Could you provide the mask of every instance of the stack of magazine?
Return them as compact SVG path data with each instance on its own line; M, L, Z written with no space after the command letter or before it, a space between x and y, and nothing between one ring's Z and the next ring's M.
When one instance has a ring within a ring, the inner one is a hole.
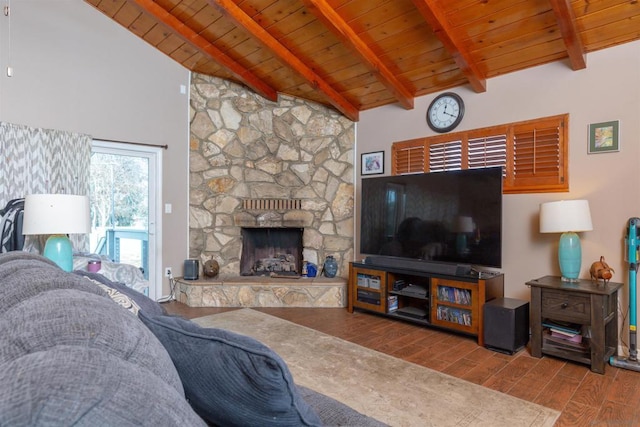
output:
M545 320L542 324L545 328L544 335L544 344L562 349L586 351L588 348L588 339L583 337L582 331L582 325L566 322L562 322L549 320Z

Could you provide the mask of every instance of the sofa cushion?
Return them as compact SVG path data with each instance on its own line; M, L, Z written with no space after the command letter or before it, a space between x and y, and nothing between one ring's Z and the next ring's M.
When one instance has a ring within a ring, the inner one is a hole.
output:
M33 296L56 289L70 289L86 293L90 293L106 297L106 293L95 284L89 283L84 278L67 273L62 270L56 265L50 263L47 259L37 255L24 253L20 256L13 256L14 252L3 254L0 258L0 313L9 309L14 305L27 300Z
M173 425L204 426L203 422L185 400L181 381L168 354L160 342L136 316L114 303L100 286L78 275L66 273L37 254L0 254L0 425Z
M193 411L178 391L156 376L145 370L114 355L95 349L90 349L74 346L61 346L50 350L31 353L0 366L0 424L10 426L34 426L38 425L69 426L205 426L203 422Z
M37 262L41 264L47 264L50 266L57 267L57 264L50 260L37 254L23 251L12 251L3 254L0 258L0 265L6 264L18 260L24 260L33 261Z
M133 315L112 302L110 298L70 289L52 289L13 306L0 314L0 364L36 352L45 352L58 346L76 346L96 349L128 361L142 369L149 370L148 374L157 376L183 394L182 384L165 349L152 333Z
M186 319L170 316L151 316L140 310L139 317L154 333L168 350L182 380L186 396L197 413L207 421L216 425L235 426L257 425L264 426L284 426L321 425L320 420L299 394L289 370L284 361L270 349L255 339L220 329L204 328Z

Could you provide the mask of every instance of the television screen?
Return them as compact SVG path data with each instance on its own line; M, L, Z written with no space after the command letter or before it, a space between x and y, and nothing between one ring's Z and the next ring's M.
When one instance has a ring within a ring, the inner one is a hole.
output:
M502 193L502 168L487 168L456 171L436 172L422 174L363 178L361 197L360 252L365 255L405 258L436 262L466 264L474 266L501 267Z

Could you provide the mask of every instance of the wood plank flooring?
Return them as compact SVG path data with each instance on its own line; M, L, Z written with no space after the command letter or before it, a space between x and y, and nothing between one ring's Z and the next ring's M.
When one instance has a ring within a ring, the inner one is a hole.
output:
M561 411L561 415L555 426L640 426L640 372L606 366L604 376L591 372L587 366L545 356L540 359L532 357L528 348L510 356L479 347L474 338L434 329L358 311L351 314L345 309L321 308L256 308L254 309L390 355L532 402ZM191 318L233 310L233 308L192 308L177 302L162 304L168 312Z

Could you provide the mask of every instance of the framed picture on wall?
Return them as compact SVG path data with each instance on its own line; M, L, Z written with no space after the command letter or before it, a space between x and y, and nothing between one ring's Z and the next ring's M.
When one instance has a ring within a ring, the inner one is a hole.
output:
M619 121L611 121L609 122L595 123L589 125L589 140L588 153L616 152L620 150L619 143Z
M361 175L365 175L384 174L384 151L378 151L380 152L363 153L361 161Z

